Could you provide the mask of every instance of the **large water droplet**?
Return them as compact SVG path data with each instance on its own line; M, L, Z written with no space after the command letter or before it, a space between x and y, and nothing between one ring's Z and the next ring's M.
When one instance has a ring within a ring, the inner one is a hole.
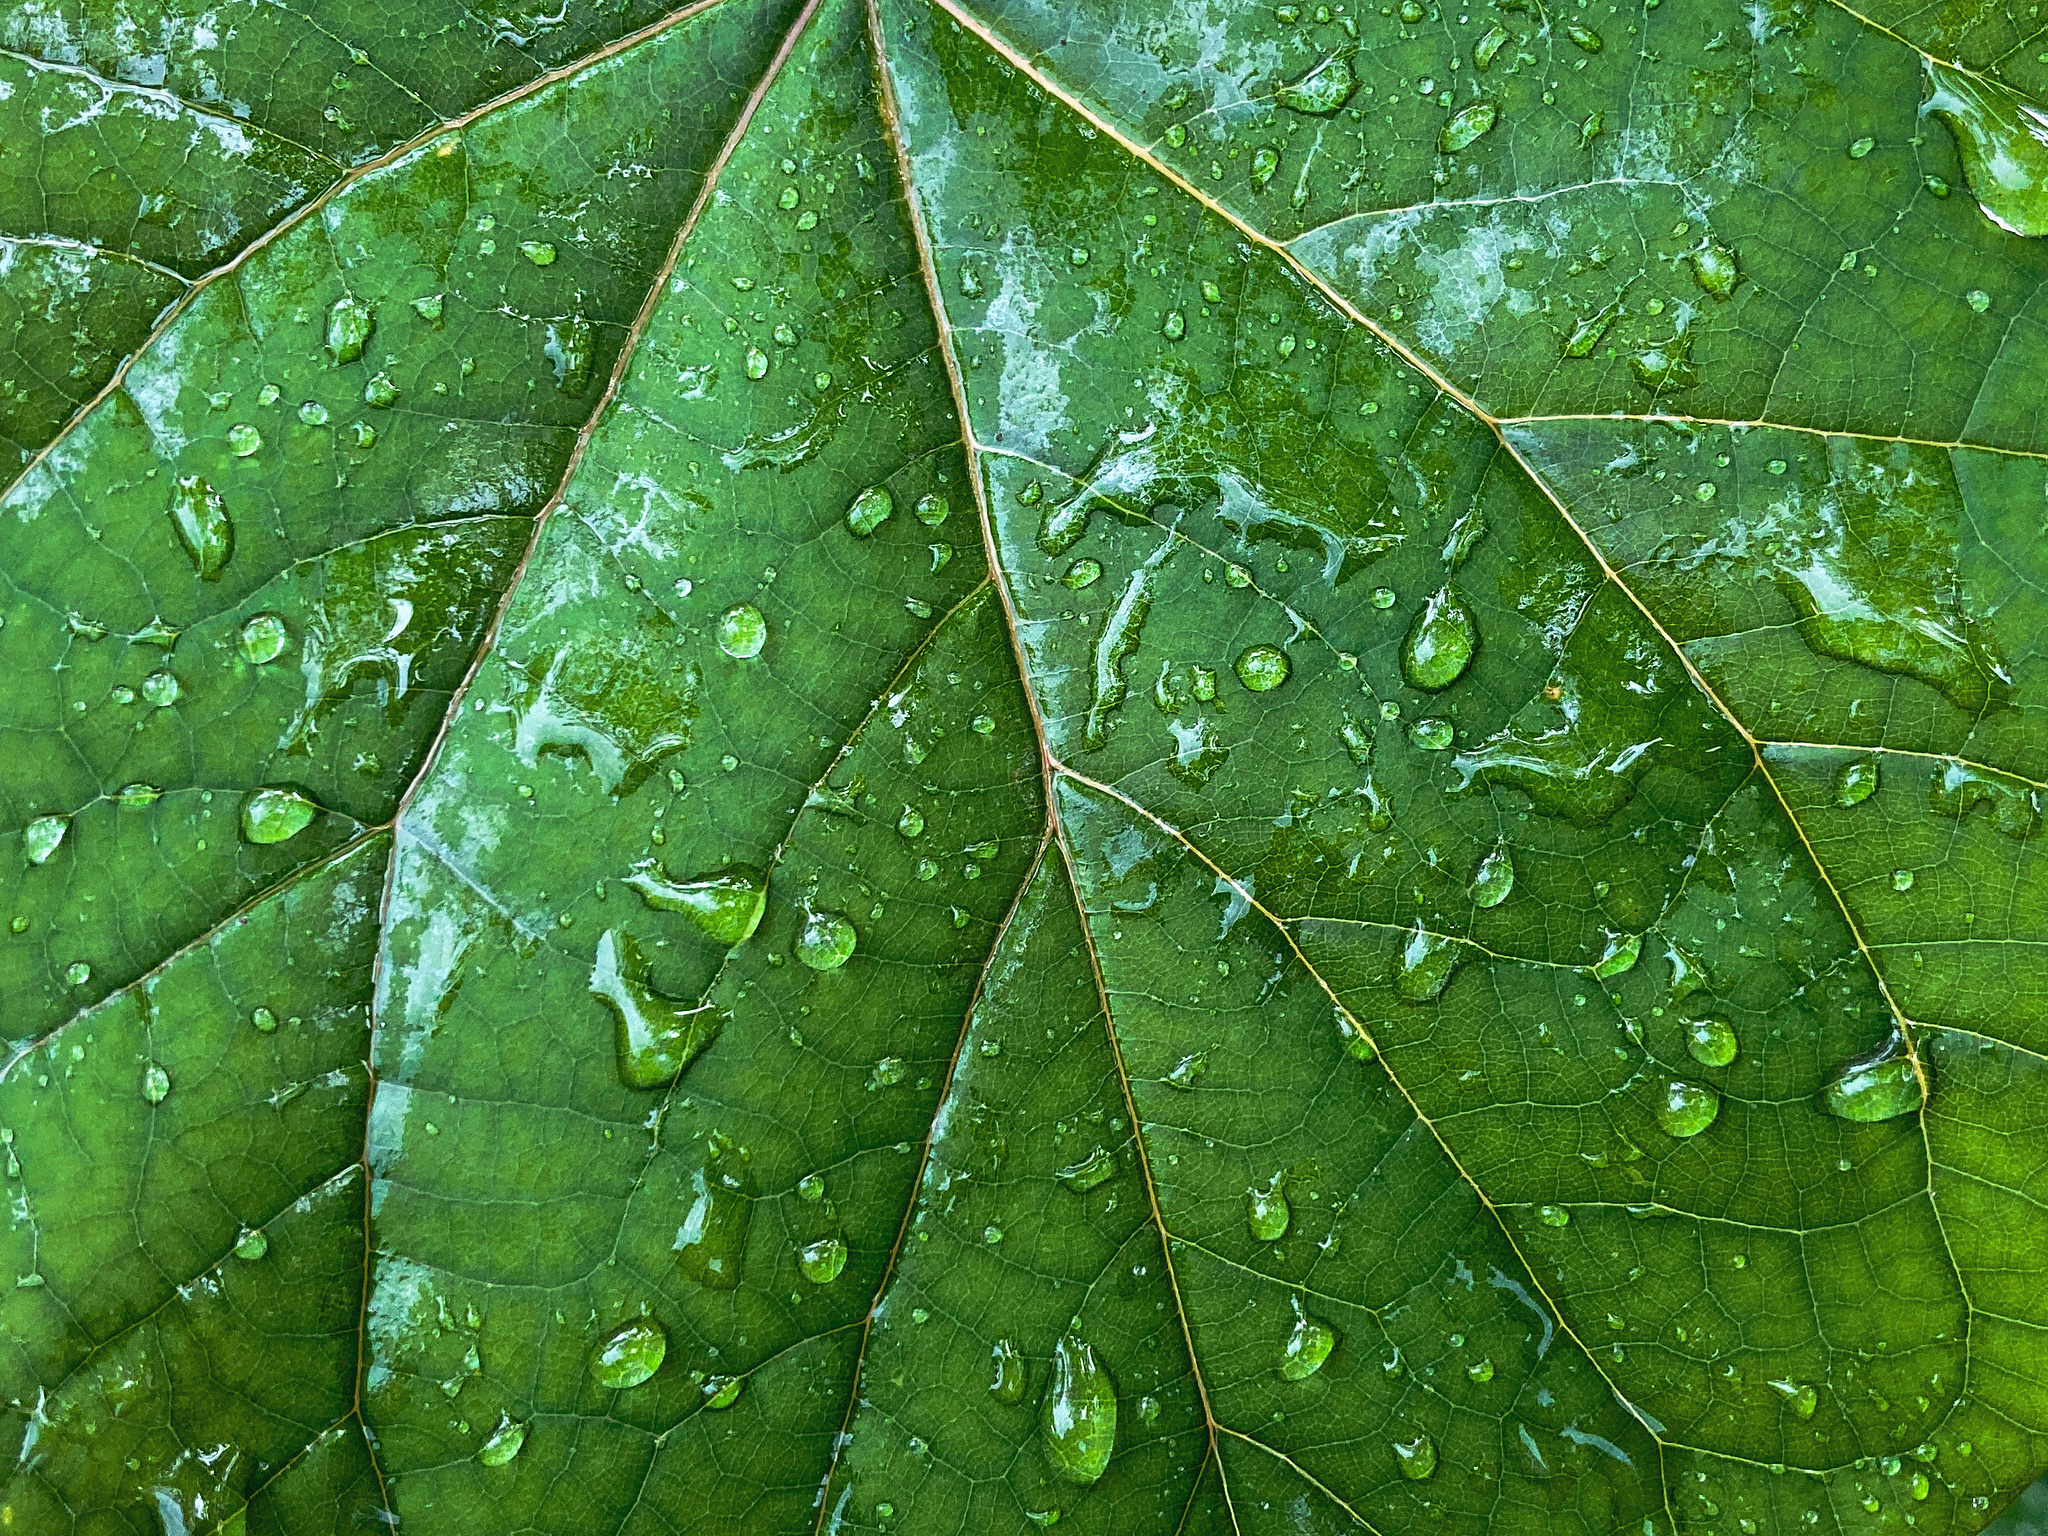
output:
M480 1464L491 1467L502 1466L512 1461L522 1449L528 1435L528 1425L510 1420L509 1415L501 1415L501 1422L479 1449L476 1458Z
M1470 893L1476 906L1487 909L1499 906L1512 891L1515 879L1515 870L1509 850L1503 845L1488 852L1479 862L1471 879Z
M1804 1420L1813 1418L1818 1405L1818 1392L1814 1386L1787 1379L1769 1380L1768 1385L1782 1396L1798 1418Z
M1095 1188L1113 1176L1117 1168L1116 1157L1107 1149L1097 1144L1084 1158L1059 1170L1056 1176L1070 1189L1078 1193L1084 1193Z
M744 660L760 656L768 637L768 625L761 611L752 604L734 604L719 617L716 629L716 641L721 651L729 657Z
M1848 1064L1821 1092L1821 1106L1829 1113L1846 1120L1863 1123L1882 1122L1917 1110L1924 1101L1924 1089L1910 1057L1905 1053L1903 1041L1896 1035L1875 1053Z
M1326 60L1301 79L1281 87L1275 93L1275 100L1281 105L1302 113L1321 116L1336 112L1349 98L1355 88L1355 76L1347 60L1340 55Z
M1278 1366L1279 1376L1288 1381L1303 1380L1319 1371L1334 1349L1337 1341L1335 1333L1328 1325L1306 1314L1298 1296L1291 1296L1296 1320L1282 1348Z
M305 829L317 816L319 807L292 789L264 788L252 792L245 800L241 809L240 821L242 836L251 844L266 845L286 841Z
M233 1250L237 1257L249 1262L260 1260L267 1254L269 1243L267 1235L260 1228L246 1228L239 1234Z
M1836 804L1845 807L1853 806L1869 798L1879 786L1879 771L1875 757L1862 757L1849 762L1838 775L1836 790Z
M1678 1138L1691 1138L1707 1130L1717 1118L1721 1102L1720 1094L1711 1087L1682 1080L1667 1081L1655 1105L1656 1118L1666 1133Z
M807 907L803 924L794 943L794 953L800 962L814 971L825 972L841 968L853 954L857 943L857 932L850 920L838 913L814 910Z
M1591 973L1596 979L1606 980L1631 971L1639 960L1643 936L1639 934L1621 934L1609 933L1602 956L1591 968Z
M1278 1241L1288 1228L1292 1214L1285 1194L1285 1172L1275 1172L1266 1189L1254 1187L1247 1190L1247 1213L1250 1232L1255 1241L1263 1243Z
M1940 116L1955 136L1969 186L1985 216L2001 228L2020 236L2048 235L2048 111L2003 84L1929 60L1925 61L1931 92L1922 110Z
M1688 1020L1684 1026L1687 1050L1694 1059L1704 1065L1719 1068L1732 1064L1737 1057L1739 1045L1735 1031L1727 1020L1717 1017Z
M615 1018L616 1061L620 1077L628 1087L651 1089L671 1083L719 1033L726 1019L716 1006L694 1004L656 992L649 983L649 964L632 936L617 930L606 930L600 938L588 983L589 992L608 1006Z
M203 478L188 475L178 477L170 512L177 537L192 560L202 580L217 580L233 552L233 526L221 497Z
M709 1289L730 1290L739 1286L745 1243L752 1212L748 1154L715 1131L707 1142L707 1161L692 1174L692 1202L672 1246L683 1273Z
M29 865L40 866L52 857L64 840L69 826L68 818L55 815L36 817L25 828L23 834L24 849Z
M1695 280L1699 287L1717 299L1724 300L1731 297L1741 277L1735 252L1708 236L1688 254Z
M1445 153L1454 153L1465 149L1495 126L1498 116L1497 108L1491 102L1477 101L1468 105L1445 122L1439 134L1439 149Z
M374 328L374 314L369 305L349 294L335 301L329 311L326 333L326 345L336 364L345 364L359 359Z
M141 1092L145 1102L154 1105L161 1104L168 1096L171 1090L171 1081L167 1072L159 1064L151 1063L145 1068L141 1083Z
M1427 691L1441 690L1455 682L1470 665L1479 641L1476 623L1471 613L1448 588L1442 588L1429 599L1414 620L1402 644L1400 659L1403 673L1410 686Z
M1016 1406L1024 1400L1028 1385L1028 1372L1026 1359L1009 1338L1000 1338L994 1343L991 1353L992 1371L988 1391L1003 1406Z
M1051 1382L1043 1402L1041 1424L1045 1454L1056 1476L1083 1486L1098 1481L1106 1470L1114 1448L1118 1410L1114 1383L1107 1369L1098 1362L1091 1345L1070 1334L1062 1337L1054 1348Z
M1272 645L1260 644L1248 648L1236 658L1235 670L1242 684L1252 692L1264 692L1279 688L1291 674L1291 664L1284 651Z
M843 1240L836 1236L830 1236L813 1241L800 1248L797 1255L798 1267L804 1278L817 1285L830 1284L843 1271L848 1259L848 1249Z
M622 1326L598 1345L591 1356L591 1374L601 1388L619 1390L637 1386L652 1377L660 1368L665 1357L667 1342L665 1330L651 1319L637 1318Z
M671 882L658 864L648 863L627 876L623 883L637 892L651 909L685 913L700 931L715 942L730 948L745 942L757 929L766 907L766 875L754 866L735 865L682 882Z
M893 515L894 508L893 498L887 487L873 486L860 491L849 507L844 519L848 528L856 537L868 537Z
M260 613L247 620L238 634L238 648L244 659L254 665L268 664L283 653L289 640L289 631L282 617L273 613Z
M1401 1476L1412 1481L1425 1480L1432 1476L1437 1466L1437 1451L1432 1437L1425 1432L1406 1442L1395 1442L1392 1447Z
M1442 992L1460 960L1459 947L1453 938L1427 931L1419 919L1409 933L1396 977L1396 991L1401 998L1410 1002L1426 1002L1434 999Z

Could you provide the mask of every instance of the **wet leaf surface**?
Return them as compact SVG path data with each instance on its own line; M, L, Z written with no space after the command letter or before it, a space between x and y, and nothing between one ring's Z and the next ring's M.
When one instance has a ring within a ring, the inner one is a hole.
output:
M1976 1532L2048 1462L2046 839L2048 56L2039 18L1980 6L1232 7L1180 12L1123 0L718 0L694 6L128 9L39 0L0 19L0 676L0 992L8 1019L0 1124L11 1218L0 1241L0 1524L26 1532L1001 1531Z

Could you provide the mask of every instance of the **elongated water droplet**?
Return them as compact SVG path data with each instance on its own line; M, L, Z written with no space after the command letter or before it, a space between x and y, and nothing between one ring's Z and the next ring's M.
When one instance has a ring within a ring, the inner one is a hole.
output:
M1411 686L1426 692L1447 688L1465 672L1475 655L1480 640L1474 616L1447 587L1431 596L1417 615L1403 641L1400 658L1403 675Z
M1279 688L1291 674L1291 663L1283 650L1275 646L1260 644L1247 648L1236 659L1235 670L1241 682L1249 691L1264 692Z
M1396 993L1406 1001L1419 1003L1433 1000L1443 991L1460 960L1459 946L1452 938L1427 931L1418 918L1405 945L1396 979Z
M1696 1136L1708 1129L1717 1118L1721 1102L1720 1094L1712 1087L1680 1080L1667 1081L1655 1105L1656 1118L1666 1133L1681 1139Z
M1071 1190L1081 1194L1093 1189L1114 1175L1118 1166L1114 1154L1098 1144L1084 1158L1059 1170L1056 1177Z
M1561 356L1568 358L1584 358L1591 355L1606 332L1620 315L1621 310L1618 302L1612 303L1577 321L1562 343Z
M1485 101L1472 102L1444 123L1439 135L1439 149L1445 153L1455 153L1468 147L1494 127L1498 116L1496 105Z
M1637 963L1641 952L1643 935L1639 934L1621 934L1609 933L1603 955L1591 968L1591 974L1596 978L1604 980L1630 972Z
M1818 1404L1818 1392L1814 1386L1786 1379L1773 1379L1767 1384L1782 1396L1798 1418L1804 1420L1813 1418Z
M1590 53L1597 53L1603 48L1604 42L1598 33L1578 23L1569 23L1565 29L1567 35L1577 46Z
M651 1378L660 1368L666 1355L667 1337L664 1328L650 1319L637 1318L624 1325L598 1344L591 1357L591 1373L599 1386L608 1390L624 1390L638 1385Z
M1094 650L1091 701L1084 728L1084 743L1092 751L1106 744L1110 716L1120 708L1129 691L1122 671L1125 660L1137 646L1151 610L1156 573L1177 547L1177 540L1169 537L1154 553L1132 571L1116 604L1106 617Z
M1555 1228L1563 1228L1570 1224L1571 1218L1569 1210L1563 1207L1551 1204L1538 1206L1536 1213L1538 1221L1547 1226Z
M797 959L808 968L821 972L833 971L843 966L855 951L858 936L853 924L844 916L834 912L811 910L807 906L804 921L795 941L794 950Z
M178 477L170 513L176 534L202 580L217 580L232 554L234 535L232 523L222 498L203 478L188 475Z
M501 1422L479 1449L476 1458L483 1466L496 1467L510 1463L519 1453L527 1439L528 1425L510 1420L509 1415L501 1415Z
M626 877L623 883L638 893L647 906L658 910L684 913L710 939L729 948L745 942L756 932L766 908L766 876L758 867L735 865L682 882L670 881L658 864L647 863Z
M849 1256L846 1244L838 1236L829 1236L814 1241L800 1248L797 1256L799 1269L804 1278L817 1285L830 1284L844 1269Z
M623 931L607 930L600 937L588 983L588 992L608 1006L615 1018L615 1054L620 1079L630 1088L653 1089L674 1081L698 1054L719 1034L726 1020L723 1011L713 1005L701 1005L660 994L649 985L649 964L635 940Z
M1924 1089L1900 1038L1896 1034L1876 1052L1849 1064L1821 1092L1821 1106L1829 1113L1846 1120L1862 1123L1877 1123L1918 1110L1924 1101Z
M51 858L65 839L69 824L68 817L48 815L36 818L28 823L23 832L24 849L29 865L40 866Z
M1339 55L1326 60L1304 77L1277 90L1274 99L1281 105L1295 111L1325 117L1341 108L1355 89L1355 76L1347 60Z
M1071 1334L1062 1337L1055 1346L1050 1383L1042 1406L1041 1425L1045 1453L1054 1473L1066 1481L1086 1485L1100 1480L1113 1454L1117 1423L1117 1403L1114 1383L1106 1367L1099 1363L1091 1346Z
M672 1246L683 1273L708 1289L729 1290L738 1287L752 1208L748 1154L715 1131L707 1141L707 1161L691 1175L692 1201Z
M1490 850L1480 861L1471 879L1470 892L1475 905L1484 910L1499 906L1512 891L1515 879L1515 870L1509 850L1503 845Z
M747 660L760 656L768 637L768 625L760 610L751 604L740 603L726 610L717 621L716 640L721 652L734 659Z
M1400 1473L1406 1479L1413 1481L1425 1480L1432 1476L1437 1466L1437 1451L1432 1437L1424 1433L1407 1442L1395 1442L1392 1447Z
M1501 49L1510 40L1510 34L1502 27L1496 24L1490 27L1474 46L1473 59L1475 68L1482 73L1488 70Z
M1336 1334L1328 1325L1306 1314L1298 1296L1290 1296L1296 1319L1281 1351L1278 1368L1281 1378L1290 1381L1304 1380L1319 1371L1336 1346Z
M264 788L252 792L243 803L240 819L242 836L250 843L261 845L280 843L293 837L310 825L318 813L318 806L295 791L278 788Z
M1688 1020L1684 1026L1687 1050L1696 1061L1711 1067L1725 1067L1733 1063L1738 1054L1739 1044L1735 1031L1727 1020L1717 1017Z
M873 486L861 491L849 506L845 519L848 529L857 537L868 537L892 516L894 511L893 497L886 487Z
M1026 1359L1009 1338L999 1338L992 1347L991 1356L992 1371L988 1391L1003 1406L1015 1406L1023 1402L1028 1390L1028 1372Z
M326 332L326 346L336 364L345 364L359 359L374 328L374 313L368 305L351 295L335 300L329 311Z
M159 1064L151 1063L146 1068L142 1076L141 1091L145 1102L154 1105L161 1104L168 1096L171 1090L171 1081L167 1072Z
M1247 1215L1252 1238L1259 1242L1275 1242L1285 1234L1291 1218L1291 1211L1285 1195L1285 1171L1275 1172L1266 1189L1254 1187L1247 1190Z
M2007 86L1980 75L1968 74L1928 59L1926 63L1931 93L1922 110L1939 116L1955 136L1968 185L1984 215L2002 229L2021 236L2048 236L2048 111Z

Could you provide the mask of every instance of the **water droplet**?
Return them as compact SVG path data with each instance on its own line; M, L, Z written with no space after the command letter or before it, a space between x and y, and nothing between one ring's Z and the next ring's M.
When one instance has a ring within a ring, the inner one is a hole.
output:
M1107 1369L1098 1362L1091 1346L1070 1334L1062 1337L1054 1348L1051 1382L1042 1406L1041 1425L1045 1454L1056 1476L1081 1485L1097 1482L1106 1470L1114 1448L1118 1412L1114 1383Z
M1621 309L1618 302L1609 304L1591 314L1577 320L1572 330L1565 338L1561 347L1561 356L1568 358L1583 358L1591 356L1602 337L1620 315Z
M1741 278L1735 252L1708 236L1688 255L1695 279L1699 287L1717 299L1725 300L1731 296Z
M1305 1314L1299 1296L1290 1296L1296 1319L1281 1351L1277 1370L1284 1380L1295 1381L1304 1380L1319 1371L1336 1346L1336 1334L1328 1325Z
M873 486L861 491L851 503L845 516L846 525L856 537L868 537L894 514L893 498L887 487Z
M175 675L166 669L159 669L146 676L141 687L141 695L146 702L155 707L167 707L175 703L181 692L181 687Z
M716 640L721 651L735 659L746 660L760 656L768 637L768 625L761 611L751 604L739 603L726 610L719 618L716 630Z
M1713 1124L1718 1114L1721 1102L1719 1093L1710 1087L1681 1080L1670 1080L1665 1086L1655 1106L1656 1118L1667 1133L1678 1138L1690 1138L1703 1132Z
M1410 686L1427 691L1437 691L1452 685L1469 667L1480 641L1474 616L1447 587L1432 596L1417 615L1402 644L1400 659L1403 673Z
M936 527L944 523L949 515L950 507L946 498L935 493L929 493L920 497L913 507L913 514L919 522L927 526Z
M1483 1357L1467 1366L1467 1375L1473 1382L1483 1384L1489 1382L1494 1378L1496 1371L1494 1364L1489 1357Z
M415 297L411 302L411 306L419 317L430 322L440 321L444 308L444 295L440 293Z
M1091 558L1084 558L1074 562L1060 578L1063 585L1072 590L1082 590L1094 584L1102 574L1103 568L1099 562Z
M528 1425L510 1420L509 1415L501 1415L500 1424L478 1450L476 1458L481 1465L492 1467L502 1466L512 1461L522 1449L528 1434Z
M250 1262L258 1261L267 1254L269 1245L267 1236L262 1230L254 1228L244 1228L239 1235L233 1250L237 1257Z
M1697 371L1689 357L1690 341L1689 337L1650 347L1629 357L1631 372L1642 386L1653 391L1672 392L1689 389L1697 383Z
M1688 1020L1684 1025L1687 1051L1701 1065L1719 1068L1732 1064L1738 1055L1739 1043L1731 1023L1718 1016Z
M1184 313L1179 310L1170 310L1166 314L1162 323L1162 334L1170 341L1178 341L1184 338L1186 331L1186 322Z
M240 824L243 838L252 844L263 845L281 843L295 836L311 824L320 811L317 805L292 789L264 788L251 792L241 807Z
M29 865L40 866L51 858L65 839L69 824L68 817L47 815L30 820L23 833L24 848Z
M1249 168L1249 180L1254 193L1260 192L1268 185L1279 168L1280 158L1277 150L1269 146L1262 146L1253 153Z
M1875 1053L1848 1064L1821 1092L1821 1106L1829 1113L1846 1120L1862 1123L1882 1122L1920 1109L1924 1098L1922 1084L1897 1034Z
M1487 71L1503 46L1509 41L1510 35L1504 28L1496 24L1490 27L1474 47L1473 58L1475 69L1481 72Z
M1985 313L1991 305L1990 295L1982 289L1971 289L1965 295L1965 300L1973 312L1980 314Z
M363 398L366 404L375 409L389 409L395 402L400 392L386 372L380 371L369 380L364 387Z
M755 866L735 865L682 882L670 881L659 865L649 863L638 868L623 881L652 909L685 913L705 936L728 948L744 943L757 929L765 911L767 882L765 874Z
M1251 1235L1255 1241L1265 1243L1278 1241L1286 1233L1292 1215L1285 1194L1285 1171L1275 1173L1265 1190L1254 1187L1247 1190L1247 1213Z
M813 910L807 907L804 922L795 941L794 950L797 959L812 970L823 972L839 969L853 955L857 941L857 933L852 923L844 916L833 912Z
M1547 1226L1555 1228L1562 1228L1569 1225L1571 1218L1569 1210L1563 1207L1547 1204L1538 1207L1536 1213L1538 1221Z
M289 631L282 617L274 613L260 613L247 620L239 632L238 649L245 660L254 665L266 664L281 655L289 642Z
M267 1034L274 1033L278 1026L278 1019L274 1011L265 1006L260 1006L252 1011L251 1024L260 1033Z
M898 1056L886 1056L879 1059L871 1070L865 1083L866 1091L875 1092L882 1088L894 1086L905 1080L909 1072L909 1063L906 1058Z
M1498 846L1487 853L1480 861L1471 879L1470 894L1476 906L1486 910L1499 906L1512 891L1515 879L1515 870L1509 850L1504 846Z
M1028 1387L1028 1370L1025 1358L1009 1338L999 1338L991 1349L992 1372L988 1390L997 1402L1005 1406L1016 1406L1024 1400Z
M1084 1193L1095 1188L1113 1176L1117 1169L1116 1159L1113 1153L1098 1144L1084 1158L1059 1170L1056 1177L1070 1189L1078 1193Z
M1911 889L1915 882L1915 873L1912 869L1900 868L1893 872L1892 883L1895 890L1903 892Z
M1784 1379L1770 1380L1768 1385L1786 1399L1787 1403L1798 1418L1804 1420L1813 1418L1818 1404L1818 1393L1814 1386Z
M1843 768L1838 777L1836 788L1836 803L1844 807L1853 806L1869 798L1879 786L1879 770L1875 756L1854 759Z
M847 1245L838 1237L831 1236L816 1240L800 1248L797 1255L798 1267L804 1278L817 1285L830 1284L844 1270L848 1257Z
M824 1197L826 1187L823 1177L814 1171L803 1176L797 1183L796 1192L800 1198L808 1202L816 1202Z
M528 240L520 243L519 250L537 267L545 267L553 264L557 258L556 248L549 243Z
M1395 1442L1392 1447L1400 1473L1406 1479L1413 1481L1425 1480L1432 1476L1437 1466L1437 1451L1432 1437L1424 1433L1407 1442Z
M238 457L249 457L260 451L263 445L262 433L251 424L238 423L230 427L226 435L226 444L232 454Z
M1590 969L1595 978L1603 980L1627 973L1634 968L1640 956L1643 935L1609 933L1603 955Z
M1396 993L1406 1001L1419 1003L1433 1000L1443 991L1460 960L1459 947L1452 938L1427 931L1418 918L1405 945L1396 979Z
M345 296L334 302L329 311L326 333L326 346L336 364L345 364L359 359L374 328L374 314L369 306L352 296Z
M1168 1086L1184 1091L1191 1091L1207 1066L1207 1052L1201 1052L1184 1057L1166 1074L1164 1081Z
M1397 600L1397 595L1392 588L1382 586L1374 588L1370 595L1370 602L1374 608L1384 610L1392 608Z
M1426 717L1411 723L1407 734L1412 746L1419 750L1429 752L1441 752L1451 748L1455 740L1455 728L1449 720L1439 717Z
M672 1246L683 1274L709 1289L730 1290L739 1286L745 1243L752 1212L748 1154L715 1131L707 1140L707 1161L692 1174L692 1201Z
M713 1375L706 1378L702 1387L704 1398L703 1407L708 1411L721 1411L730 1407L743 1392L745 1377Z
M591 1356L591 1374L600 1387L609 1390L623 1390L642 1384L659 1370L664 1360L668 1341L665 1330L651 1319L637 1318L624 1325L599 1344Z
M1863 136L1853 141L1848 147L1847 153L1851 159L1860 159L1866 157L1875 147L1875 138L1868 136Z
M1445 122L1439 134L1439 149L1445 153L1454 153L1465 149L1494 127L1498 117L1497 108L1491 102L1479 101L1471 103Z
M615 1054L620 1079L630 1088L653 1089L671 1083L719 1034L726 1019L721 1009L663 995L649 985L649 964L632 935L608 929L600 937L588 983L589 993L607 1005L615 1018Z
M1578 23L1568 23L1565 29L1567 35L1573 43L1589 53L1597 53L1604 47L1603 39L1594 31Z
M2023 237L2048 234L2048 111L2007 86L1981 75L1970 74L1929 59L1926 64L1931 92L1922 110L1939 116L1953 133L1963 162L1965 178L1984 215L2001 228Z
M1311 115L1326 116L1341 108L1355 89L1355 77L1347 60L1340 55L1326 60L1301 79L1281 87L1275 94L1275 101L1289 109Z
M745 351L744 360L744 373L749 380L758 381L765 377L769 369L769 358L767 353L757 346L750 345Z
M171 1081L167 1072L159 1065L152 1063L146 1067L141 1080L141 1093L144 1101L152 1105L162 1104L171 1090Z
M1242 684L1252 692L1266 692L1277 688L1287 680L1291 671L1291 663L1283 650L1271 645L1259 644L1247 648L1236 658L1235 670Z
M234 531L222 498L205 480L197 476L179 476L170 512L177 536L203 580L217 580L232 554Z

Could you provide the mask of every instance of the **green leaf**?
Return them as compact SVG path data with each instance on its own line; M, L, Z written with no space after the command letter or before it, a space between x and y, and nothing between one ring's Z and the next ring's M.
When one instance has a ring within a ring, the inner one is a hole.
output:
M1645 5L1563 17L1539 5L1162 9L1114 0L713 0L693 6L131 9L41 0L0 21L0 428L19 456L0 504L0 991L9 1019L0 1108L10 1222L0 1241L0 1529L248 1533L797 1531L1976 1532L2048 1462L2044 1364L2048 707L2046 58L2037 22L1985 7Z

